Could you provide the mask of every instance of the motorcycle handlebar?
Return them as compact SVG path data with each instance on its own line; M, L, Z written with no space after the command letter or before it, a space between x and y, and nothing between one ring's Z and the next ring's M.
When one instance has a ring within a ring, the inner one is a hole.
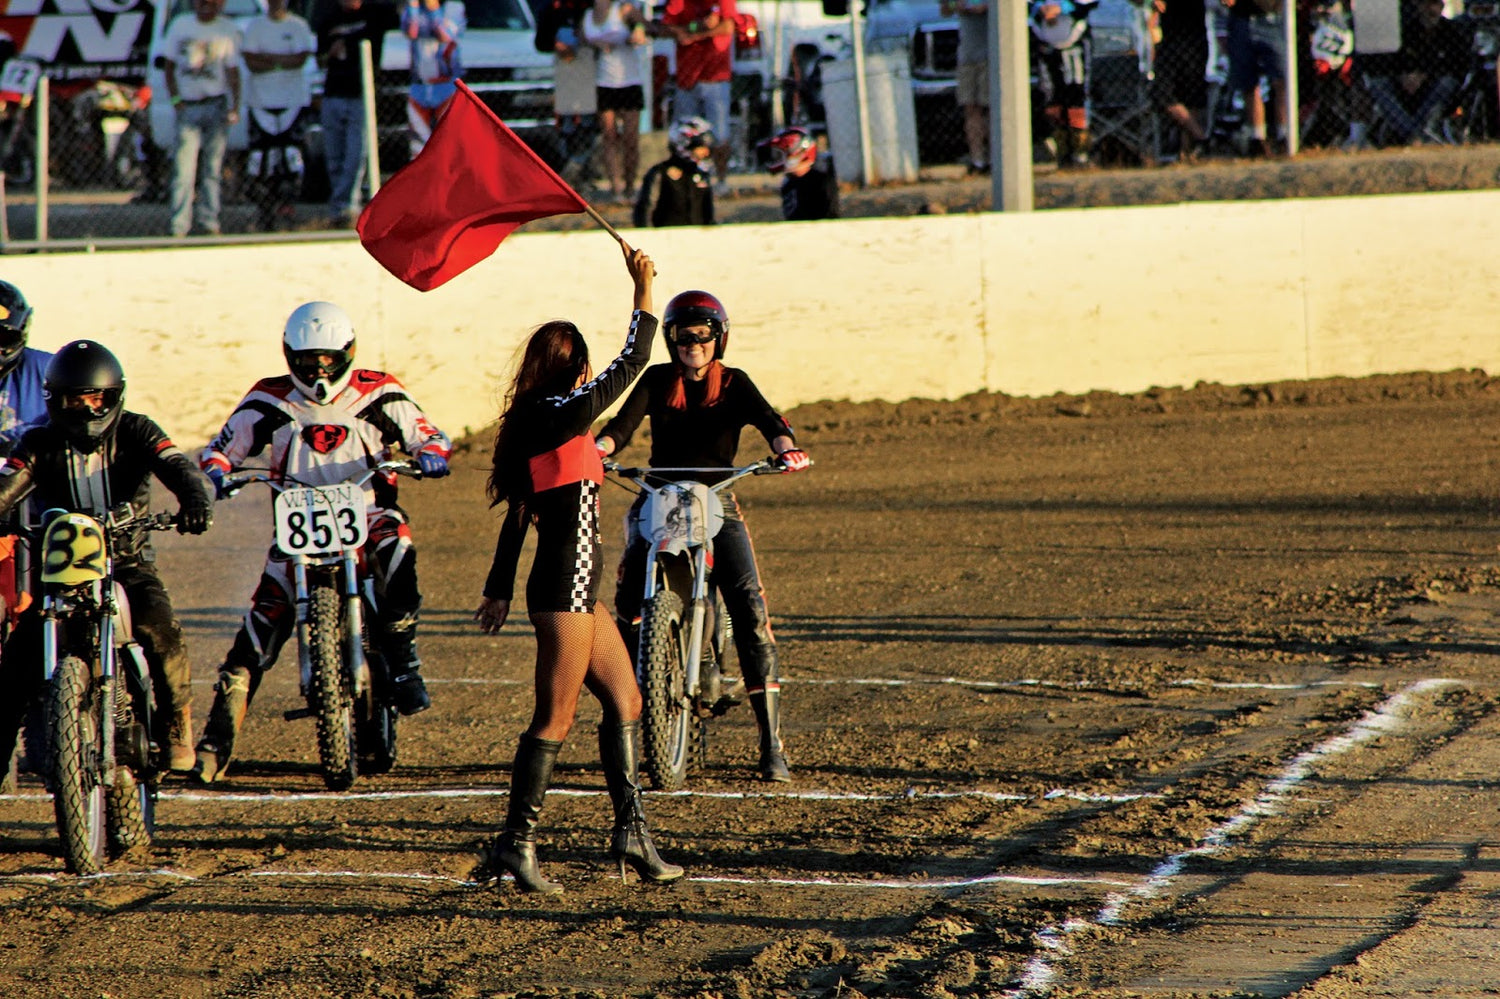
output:
M605 469L623 477L639 481L649 478L665 479L705 473L716 473L726 476L716 486L750 475L782 474L788 471L779 456L769 456L749 465L736 467L655 467L641 466L627 467L606 458L603 463Z
M304 482L291 475L274 476L269 469L243 469L230 472L224 478L224 498L232 497L247 485L258 482L267 483L277 492L290 486L309 486L314 484ZM386 459L354 474L342 481L362 487L377 474L390 473L419 479L423 475L414 459Z

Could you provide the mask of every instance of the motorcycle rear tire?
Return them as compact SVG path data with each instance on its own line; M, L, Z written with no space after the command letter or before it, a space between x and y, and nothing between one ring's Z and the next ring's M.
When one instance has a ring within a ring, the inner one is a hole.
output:
M93 875L102 871L106 853L106 792L100 776L102 750L101 711L98 686L94 684L91 665L71 655L58 662L47 695L47 721L50 740L50 763L55 815L68 871L81 875Z
M664 588L642 607L640 645L643 704L642 739L645 768L654 788L667 791L680 790L685 784L691 756L692 737L700 723L686 698L686 640L682 600L676 593Z
M113 858L125 858L144 855L149 848L154 828L154 796L146 783L137 779L136 775L129 767L117 767L114 785L106 789L106 815L109 855Z
M309 583L309 653L311 664L311 683L310 696L317 726L317 737L322 776L328 789L340 791L350 788L358 775L352 691L344 662L342 632L341 594L327 581L314 581Z

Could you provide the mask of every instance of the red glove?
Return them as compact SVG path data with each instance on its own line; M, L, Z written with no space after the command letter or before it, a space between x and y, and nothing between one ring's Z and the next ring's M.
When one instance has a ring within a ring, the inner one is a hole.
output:
M797 448L782 451L778 456L787 472L795 472L804 470L811 465L811 460L805 451Z

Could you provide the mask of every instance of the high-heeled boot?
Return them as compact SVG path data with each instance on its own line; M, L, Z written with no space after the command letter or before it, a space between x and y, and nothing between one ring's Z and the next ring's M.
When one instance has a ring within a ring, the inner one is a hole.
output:
M762 690L750 690L748 697L759 728L760 738L760 754L758 768L761 780L769 782L790 782L792 777L785 758L780 732L779 683L768 680Z
M563 885L542 877L537 860L535 836L545 795L562 742L538 738L522 733L513 767L509 802L505 824L490 850L489 868L495 875L507 870L514 877L518 889L526 893L556 894L563 892Z
M683 867L663 861L654 846L646 823L638 777L640 722L604 721L598 729L600 756L614 813L614 826L611 839L610 854L617 861L623 882L627 862L644 879L660 883L675 881L684 875Z

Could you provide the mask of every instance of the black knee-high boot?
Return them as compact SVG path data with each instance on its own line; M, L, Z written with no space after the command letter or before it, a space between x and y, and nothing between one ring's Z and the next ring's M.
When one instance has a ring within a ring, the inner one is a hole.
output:
M598 727L600 756L613 806L614 822L610 852L619 865L622 880L625 880L625 867L628 862L643 879L661 883L674 881L685 875L682 867L664 861L657 852L646 824L638 778L640 721L605 721Z
M785 758L780 731L780 693L779 682L767 681L763 689L750 691L748 695L759 728L760 738L760 754L758 768L761 780L771 782L790 782L792 778Z
M513 768L509 802L504 828L490 850L490 869L497 875L503 870L512 874L519 889L527 893L557 894L563 891L563 885L544 879L537 863L535 836L544 799L562 742L521 734Z

